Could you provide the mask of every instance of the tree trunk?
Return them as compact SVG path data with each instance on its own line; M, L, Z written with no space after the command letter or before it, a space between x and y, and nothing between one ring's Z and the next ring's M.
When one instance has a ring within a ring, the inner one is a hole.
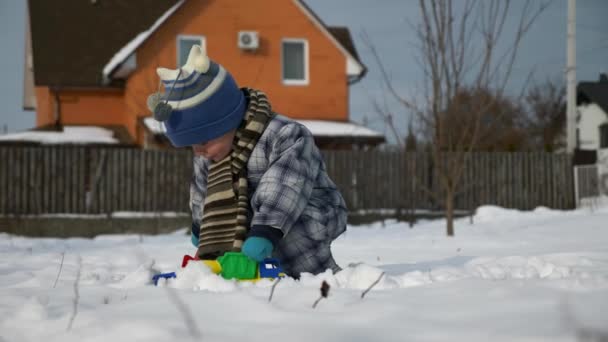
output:
M446 221L447 235L450 236L454 236L454 189L446 189L445 207L446 213Z

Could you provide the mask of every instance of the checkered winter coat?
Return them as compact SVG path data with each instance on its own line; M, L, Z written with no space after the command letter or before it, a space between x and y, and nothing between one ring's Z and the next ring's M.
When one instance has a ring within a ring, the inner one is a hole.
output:
M276 115L269 124L255 147L247 164L250 206L250 226L260 225L273 227L282 231L283 237L275 248L273 256L279 259L287 273L296 277L302 272L317 274L329 268L336 272L341 269L335 264L330 251L330 243L346 230L347 210L343 198L328 175L321 155L314 142L312 134L304 126L281 115ZM207 180L208 160L202 157L194 157L194 173L191 185L191 206L193 222L198 223L202 219Z

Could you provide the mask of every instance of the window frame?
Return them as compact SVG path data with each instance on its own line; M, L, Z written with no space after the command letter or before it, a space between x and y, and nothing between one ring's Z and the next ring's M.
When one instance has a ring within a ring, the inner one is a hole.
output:
M204 51L207 51L206 46L206 37L202 35L183 35L181 34L177 36L176 43L176 60L177 68L179 68L183 66L184 65L180 65L181 55L180 56L181 50L180 45L182 40L190 39L189 40L197 39L199 40L201 44L200 44ZM187 61L187 56L185 56L185 60Z
M305 86L310 84L310 76L309 72L310 68L309 61L309 43L307 39L303 38L283 38L281 41L281 80L284 85L291 86ZM285 43L302 43L303 47L304 59L304 79L286 79L284 72L285 70L285 62L284 49Z
M608 122L605 122L601 124L599 126L599 148L608 148Z

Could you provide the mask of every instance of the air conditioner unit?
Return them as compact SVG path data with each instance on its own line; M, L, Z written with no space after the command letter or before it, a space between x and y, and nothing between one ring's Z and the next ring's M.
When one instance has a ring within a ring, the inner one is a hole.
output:
M254 50L258 48L259 46L259 37L257 32L255 31L239 31L238 34L238 46L240 49L249 50Z

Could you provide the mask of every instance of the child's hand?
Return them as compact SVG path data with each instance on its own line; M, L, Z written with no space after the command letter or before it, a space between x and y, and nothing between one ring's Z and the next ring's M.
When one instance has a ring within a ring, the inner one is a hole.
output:
M191 231L191 241L193 245L193 246L198 248L199 242L200 226L196 223L193 222L192 224Z
M271 255L274 247L271 241L262 237L254 236L248 238L244 243L241 250L243 254L256 261L260 262Z

